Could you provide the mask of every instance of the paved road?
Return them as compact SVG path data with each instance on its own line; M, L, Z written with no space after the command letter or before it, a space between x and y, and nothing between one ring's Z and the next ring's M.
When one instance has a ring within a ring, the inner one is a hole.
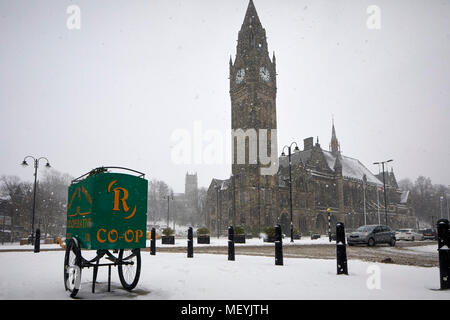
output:
M367 261L405 265L412 265L426 267L433 267L438 266L438 252L427 252L415 251L413 247L421 247L435 245L437 250L437 243L433 241L426 242L398 242L394 248L387 245L378 245L374 247L358 246L347 247L347 253L348 259L357 259ZM295 258L305 258L336 259L336 246L333 244L307 245L291 245L287 242L283 247L283 253L284 257ZM251 255L274 256L274 247L270 246L245 246L241 245L235 247L235 251L236 255ZM202 246L200 247L194 247L194 254L205 253L227 255L227 247L210 247ZM157 248L157 252L186 252L186 249L178 247L170 248L165 247L163 248Z

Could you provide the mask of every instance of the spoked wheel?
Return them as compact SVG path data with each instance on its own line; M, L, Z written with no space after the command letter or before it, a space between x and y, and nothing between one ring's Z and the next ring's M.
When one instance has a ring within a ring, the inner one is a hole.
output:
M76 239L73 238L69 240L67 245L66 250L64 262L64 283L66 291L70 292L70 297L75 297L79 291L81 280L81 251L79 247Z
M141 260L140 249L138 248L136 249L120 249L119 254L119 260L125 262L132 262L132 264L119 264L118 269L119 277L122 285L125 289L129 291L133 290L136 286L139 280L141 267Z

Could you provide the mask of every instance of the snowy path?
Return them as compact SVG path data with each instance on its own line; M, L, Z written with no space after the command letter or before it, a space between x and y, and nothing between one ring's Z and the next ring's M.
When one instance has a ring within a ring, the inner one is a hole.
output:
M140 282L135 290L130 293L121 289L116 268L112 272L112 293L106 292L107 268L100 268L96 294L91 294L92 269L83 269L82 286L78 297L86 299L183 299L204 300L229 299L389 299L450 299L450 292L431 290L439 287L439 273L437 268L426 268L364 262L356 260L349 260L349 276L336 276L336 260L284 258L285 266L274 266L274 258L254 256L236 256L236 262L227 261L227 255L196 254L193 259L188 259L185 254L171 253L158 253L155 257L146 252L142 256L142 270ZM35 253L27 252L4 252L0 254L0 299L69 299L64 290L63 279L63 251ZM373 266L380 271L380 281L381 289L368 290L367 281L374 278L369 272ZM93 254L93 251L83 251L83 255Z

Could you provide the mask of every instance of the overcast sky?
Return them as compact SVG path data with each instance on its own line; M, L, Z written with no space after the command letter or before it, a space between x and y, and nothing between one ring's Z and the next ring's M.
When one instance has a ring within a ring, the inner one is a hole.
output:
M26 155L47 156L54 169L78 176L98 166L114 165L128 167L147 173L147 178L163 179L178 192L184 191L184 177L187 171L198 173L200 186L208 186L212 178L228 178L232 167L224 161L220 164L195 163L177 164L171 152L181 142L174 139L174 132L202 130L200 151L208 147L208 131L222 132L224 139L231 126L228 65L230 55L235 56L238 35L249 0L121 0L53 0L0 0L0 174L17 175L23 179L32 181L33 167L23 168L19 165ZM450 0L394 1L350 1L254 0L255 5L268 37L269 50L276 53L278 78L277 115L279 148L295 140L303 146L303 139L310 136L318 137L323 148L327 150L331 135L331 119L334 114L337 134L344 155L360 159L372 172L379 173L373 162L394 159L393 166L398 179L423 175L431 177L434 183L450 184ZM66 10L71 4L80 7L81 29L69 29L66 21L74 16ZM380 9L380 29L369 29L366 21L377 17L367 8L373 4Z

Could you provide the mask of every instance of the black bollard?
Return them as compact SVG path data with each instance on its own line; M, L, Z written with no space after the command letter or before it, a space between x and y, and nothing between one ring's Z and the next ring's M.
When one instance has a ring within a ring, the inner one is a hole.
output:
M228 260L231 261L235 261L235 254L234 235L234 230L233 226L230 226L228 229Z
M187 257L189 258L193 258L193 231L192 227L189 227L188 230L187 251Z
M336 226L336 244L337 266L337 274L343 274L348 275L347 259L346 250L345 228L343 223L339 222L338 222Z
M438 239L439 264L440 274L440 286L441 290L450 289L450 250L449 248L450 240L449 221L446 219L441 219L437 221Z
M36 234L34 244L34 253L39 253L40 251L40 239L41 233L40 235L40 230L39 227L36 231Z
M275 265L283 265L283 261L282 242L282 236L281 227L278 223L275 227Z
M156 232L155 228L152 228L151 231L151 237L150 250L150 254L152 255L156 255Z

